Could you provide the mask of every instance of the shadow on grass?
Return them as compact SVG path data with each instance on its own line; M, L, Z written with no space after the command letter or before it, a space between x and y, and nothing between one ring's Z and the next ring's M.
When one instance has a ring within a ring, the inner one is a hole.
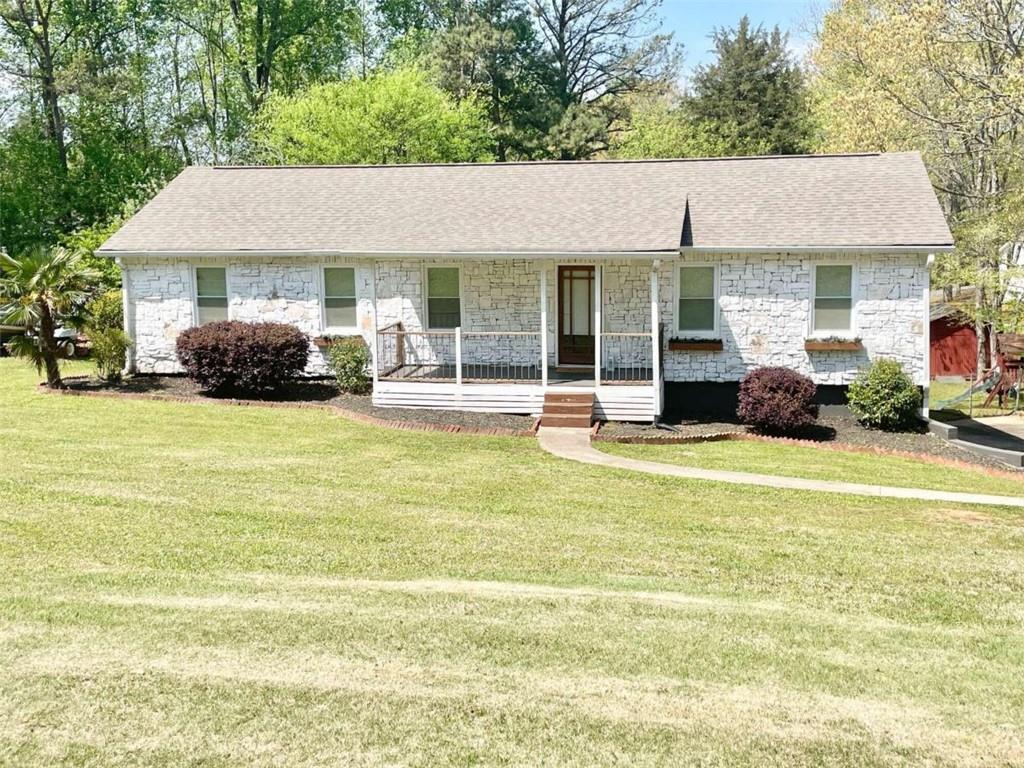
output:
M200 388L185 376L154 376L136 375L119 382L107 382L93 378L70 378L65 381L69 389L94 392L104 391L131 394L159 394L182 397L203 397L225 400L240 399L270 402L328 402L340 395L336 385L329 381L314 380L294 382L272 391L252 391L211 392Z

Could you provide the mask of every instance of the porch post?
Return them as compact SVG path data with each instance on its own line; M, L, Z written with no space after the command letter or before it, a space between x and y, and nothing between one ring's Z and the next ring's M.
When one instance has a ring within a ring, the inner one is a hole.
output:
M548 361L547 316L547 263L541 260L539 277L540 321L540 355L541 381L542 387L546 388L548 384L548 376L547 365Z
M373 261L370 265L371 285L372 321L371 356L373 389L376 390L378 382L379 371L378 306L376 289L377 285L377 262Z
M462 335L461 326L455 327L455 364L456 384L461 386L463 382L462 365Z
M654 390L655 418L659 416L661 411L660 359L661 355L659 331L660 322L659 291L658 272L661 260L653 259L650 275L651 321L652 351L652 383Z
M601 357L602 339L601 335L602 329L602 264L595 264L594 292L594 354L595 388L600 387L602 375L602 362Z

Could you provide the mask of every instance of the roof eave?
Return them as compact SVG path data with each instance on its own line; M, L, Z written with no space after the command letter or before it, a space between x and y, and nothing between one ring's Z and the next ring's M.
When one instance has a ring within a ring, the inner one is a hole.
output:
M412 258L475 259L491 259L506 258L532 260L555 258L605 258L630 259L672 258L679 255L678 249L623 251L561 251L555 250L533 251L417 251L310 249L288 249L170 250L123 250L100 248L96 253L111 258L227 258L246 256L263 257L300 257L385 258L404 259Z
M950 243L933 244L868 245L832 244L802 245L782 245L778 244L768 245L716 246L686 246L679 249L681 253L749 253L816 252L896 253L929 253L950 252L954 250L954 245Z

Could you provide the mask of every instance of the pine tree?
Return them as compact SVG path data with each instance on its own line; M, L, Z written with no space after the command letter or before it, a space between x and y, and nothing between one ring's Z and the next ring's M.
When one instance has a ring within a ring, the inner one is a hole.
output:
M734 126L738 143L735 154L743 154L746 147L765 145L772 154L790 154L806 152L810 141L809 109L806 102L804 76L787 49L787 36L776 26L769 32L761 26L751 28L749 18L744 16L735 29L718 29L712 34L717 61L697 68L693 81L693 94L688 105L693 118L700 123Z

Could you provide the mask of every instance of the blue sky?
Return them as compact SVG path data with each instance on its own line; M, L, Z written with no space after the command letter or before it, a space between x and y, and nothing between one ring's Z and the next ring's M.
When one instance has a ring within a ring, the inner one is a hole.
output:
M790 32L790 47L800 56L806 48L806 22L813 17L814 2L807 0L664 0L661 10L664 21L663 30L674 32L675 40L683 44L685 56L684 63L686 71L713 58L708 51L711 46L709 35L715 27L734 27L743 15L748 15L754 25L764 24L767 29L777 24L782 30Z

